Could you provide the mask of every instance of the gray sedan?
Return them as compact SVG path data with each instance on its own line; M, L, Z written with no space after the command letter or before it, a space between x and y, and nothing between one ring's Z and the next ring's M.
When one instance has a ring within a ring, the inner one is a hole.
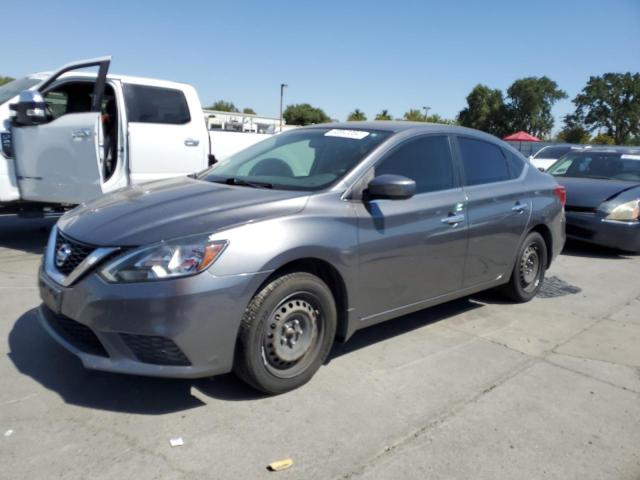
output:
M517 151L494 137L473 130L440 125L399 122L349 123L302 128L268 138L195 176L152 182L119 191L80 206L63 216L52 231L39 277L42 324L58 342L79 356L86 368L133 374L173 377L203 377L232 371L264 393L281 393L307 383L327 357L335 340L346 340L361 328L496 286L515 302L529 301L539 291L547 268L564 245L564 190L553 178L534 169Z

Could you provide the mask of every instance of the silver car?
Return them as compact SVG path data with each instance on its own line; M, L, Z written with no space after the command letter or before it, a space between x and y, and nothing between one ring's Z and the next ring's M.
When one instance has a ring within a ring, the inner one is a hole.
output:
M350 122L301 128L272 137L194 176L158 181L124 189L80 206L63 216L52 231L39 277L42 324L58 342L79 356L86 368L133 374L172 377L203 377L233 371L254 387L268 393L283 393L307 382L326 359L336 338L345 341L361 328L496 286L514 301L528 301L539 291L547 268L564 245L564 191L553 178L534 169L517 151L491 135L460 127L402 122Z

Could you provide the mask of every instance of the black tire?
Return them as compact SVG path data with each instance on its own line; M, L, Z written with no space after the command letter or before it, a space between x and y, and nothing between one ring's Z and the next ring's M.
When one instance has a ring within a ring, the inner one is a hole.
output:
M260 391L271 394L283 393L299 387L308 382L325 360L333 345L337 323L336 305L331 291L320 278L305 272L297 272L284 275L273 280L254 296L244 312L238 336L234 366L234 372L243 380Z
M501 288L502 293L511 300L521 303L527 302L536 296L543 284L547 263L548 256L546 244L544 240L540 234L536 232L530 232L525 238L518 250L514 267L509 282Z

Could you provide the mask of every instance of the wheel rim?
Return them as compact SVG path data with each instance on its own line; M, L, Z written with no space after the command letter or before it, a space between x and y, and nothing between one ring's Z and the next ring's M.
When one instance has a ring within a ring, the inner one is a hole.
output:
M520 262L520 282L523 289L527 292L532 292L537 288L540 282L540 272L541 268L539 247L535 244L530 244L524 249Z
M270 373L279 378L289 378L297 375L304 371L315 358L324 337L323 320L319 301L316 296L308 292L297 292L283 299L269 316L263 332L262 353L264 365Z

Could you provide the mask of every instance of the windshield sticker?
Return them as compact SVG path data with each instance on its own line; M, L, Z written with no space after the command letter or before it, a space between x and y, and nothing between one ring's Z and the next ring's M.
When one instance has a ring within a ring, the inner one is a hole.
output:
M621 154L621 159L636 160L640 160L640 155L628 154L623 154L622 156Z
M324 136L336 137L347 138L356 140L360 140L368 136L371 132L356 130L332 129L325 133Z

